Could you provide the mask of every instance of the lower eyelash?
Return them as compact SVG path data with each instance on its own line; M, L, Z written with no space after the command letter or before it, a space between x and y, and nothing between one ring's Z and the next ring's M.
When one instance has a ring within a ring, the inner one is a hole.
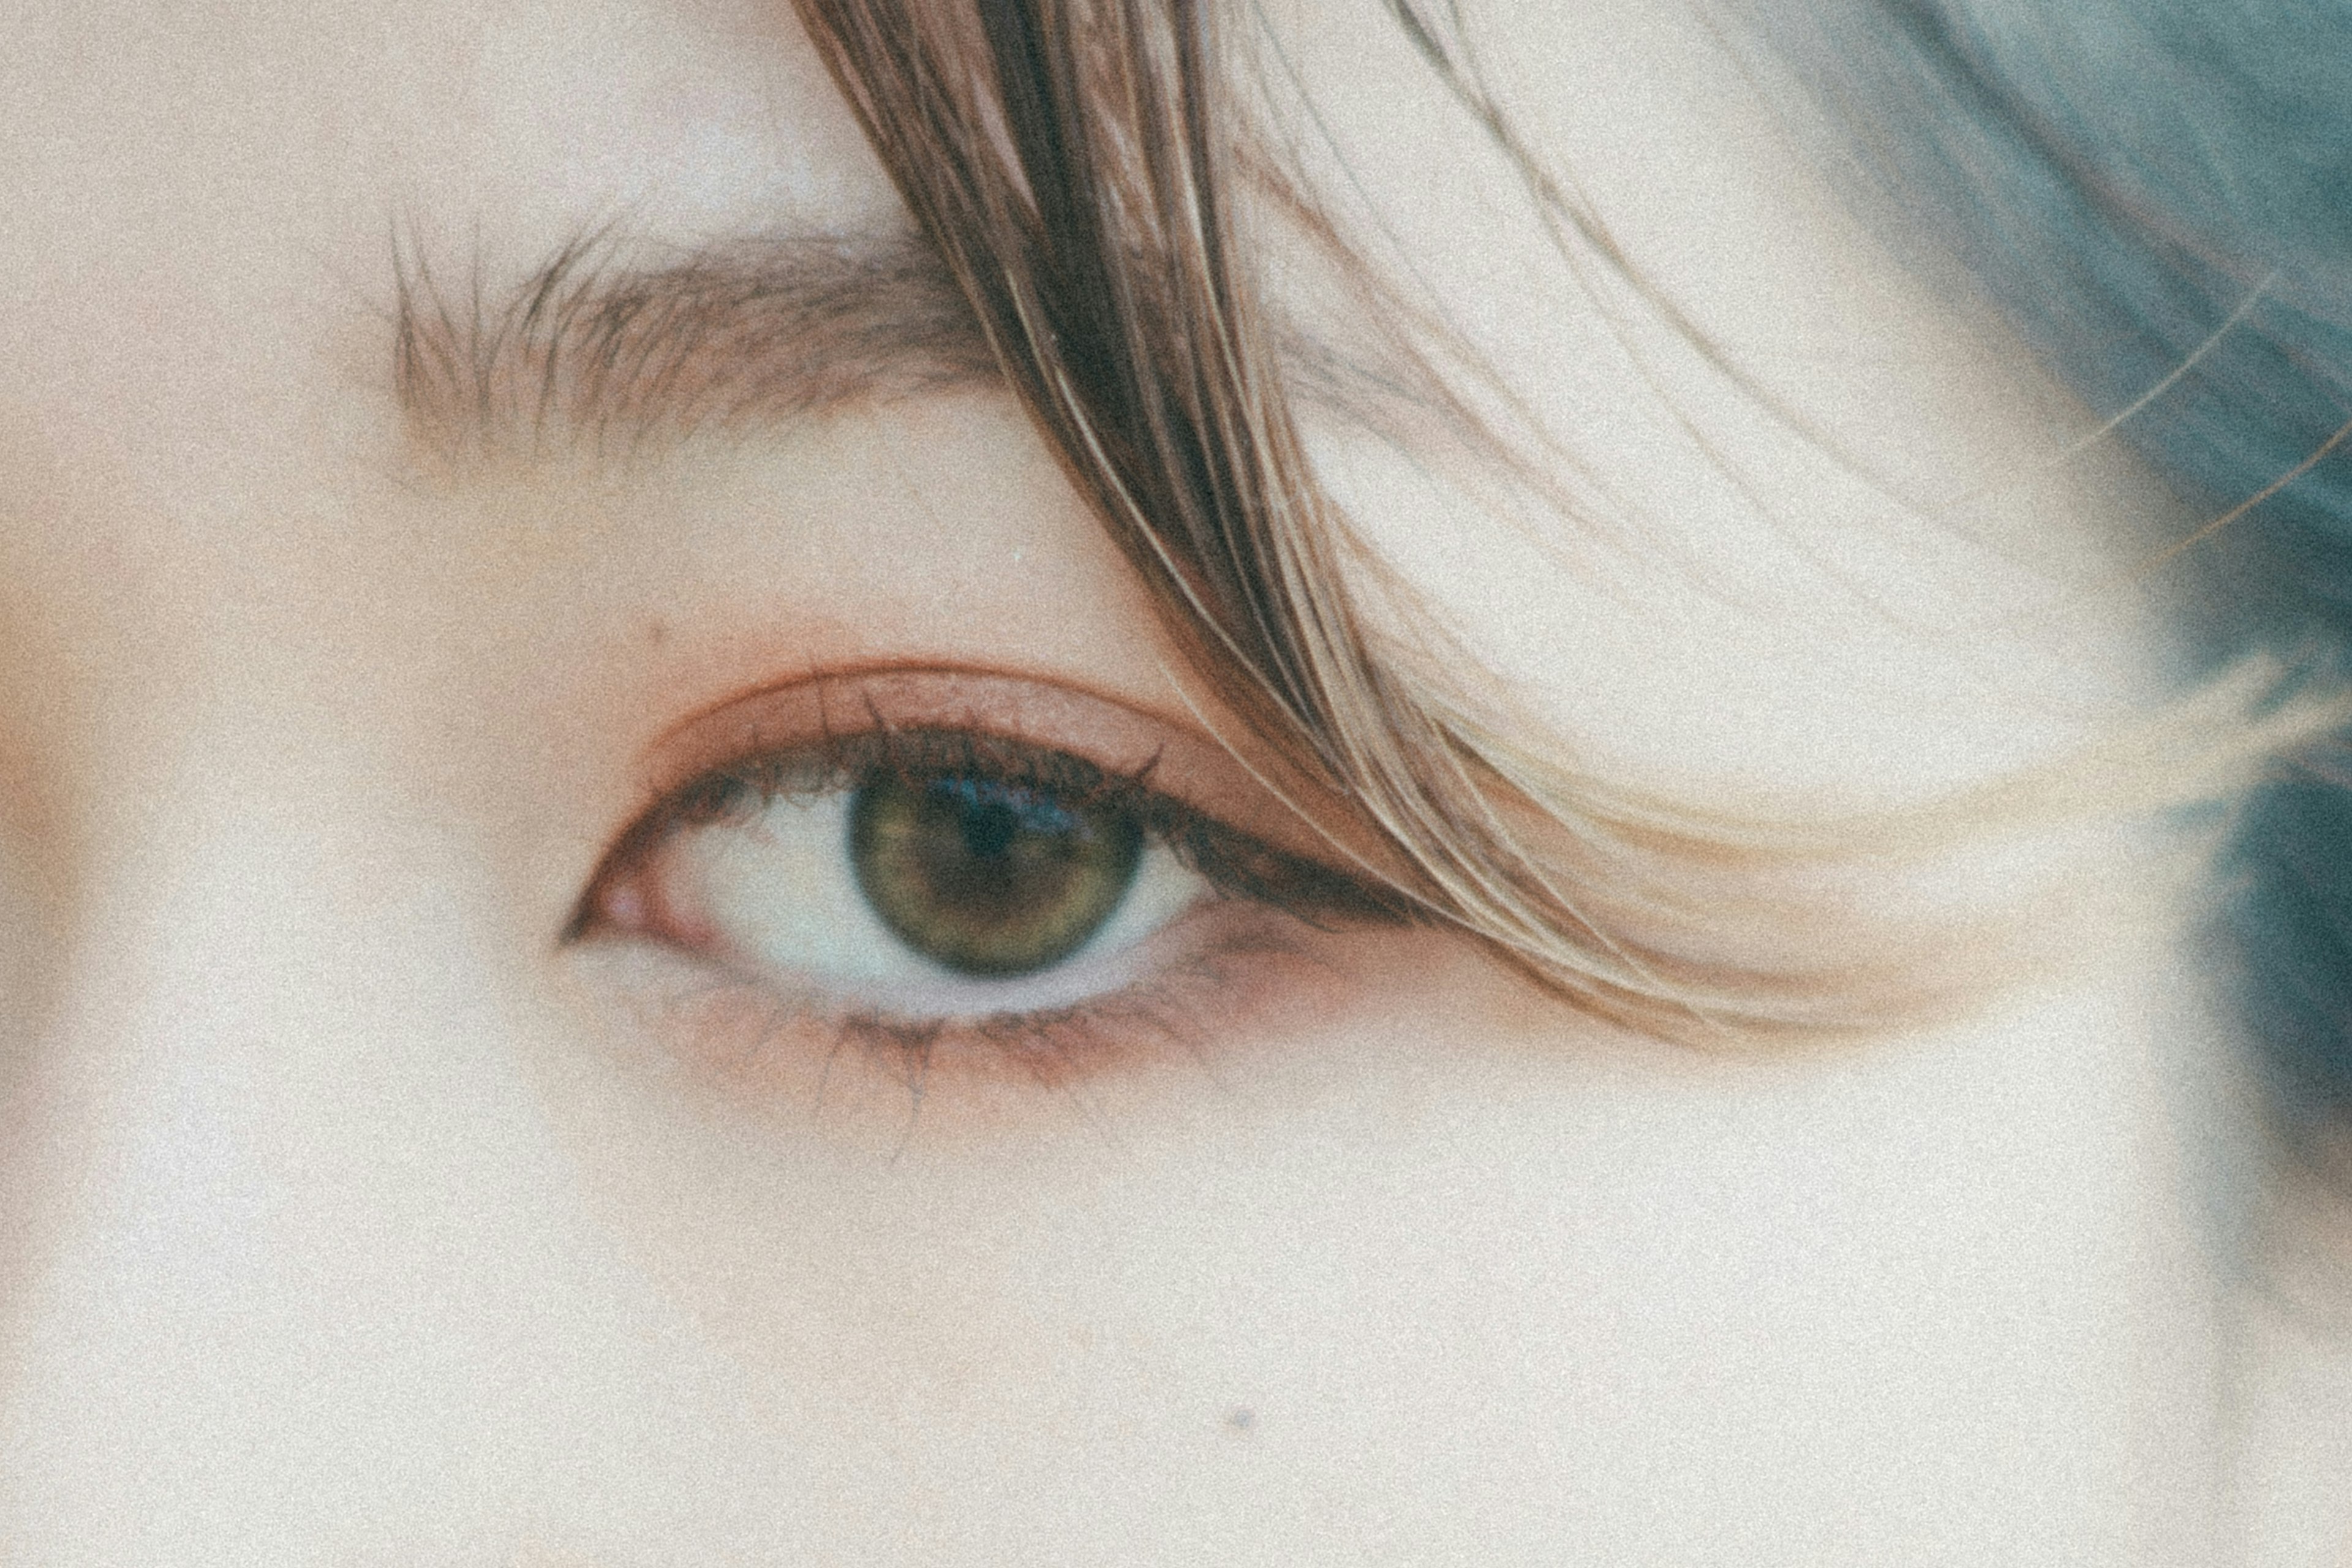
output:
M686 1054L728 1079L772 1090L803 1079L812 1110L822 1112L878 1084L901 1096L908 1118L938 1110L943 1094L964 1114L1003 1093L1017 1106L1041 1090L1067 1095L1083 1085L1117 1079L1122 1070L1185 1064L1213 1076L1214 1040L1241 1024L1278 981L1302 964L1323 967L1302 938L1305 930L1276 911L1220 899L1214 907L1227 929L1196 935L1192 950L1171 957L1136 983L1068 1007L961 1018L907 1019L876 1009L830 1011L815 999L783 996L756 982L732 975L669 1000L666 1021L683 1034Z

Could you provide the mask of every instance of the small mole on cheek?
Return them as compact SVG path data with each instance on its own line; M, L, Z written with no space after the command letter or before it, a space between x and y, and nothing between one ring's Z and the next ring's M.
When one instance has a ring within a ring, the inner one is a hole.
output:
M1228 1411L1224 1424L1228 1430L1236 1435L1247 1435L1253 1431L1256 1424L1256 1416L1251 1407L1236 1406Z

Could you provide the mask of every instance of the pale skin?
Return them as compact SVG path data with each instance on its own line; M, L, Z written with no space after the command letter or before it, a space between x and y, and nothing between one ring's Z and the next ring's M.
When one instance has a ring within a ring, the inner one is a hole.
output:
M0 783L1 1555L13 1563L1960 1563L2328 1561L2327 1422L2221 1418L2225 1386L2304 1388L2250 1355L2222 1258L2251 1152L2229 1103L2234 1047L2165 916L2178 894L2141 824L2095 832L2088 871L2154 919L2052 938L2093 955L1939 1026L1853 1047L1709 1055L1629 1038L1532 992L1443 931L1328 931L1176 1046L1063 1083L902 1078L787 1029L756 1053L660 996L688 956L562 937L605 852L647 806L649 757L696 714L835 668L947 668L1089 694L1199 741L1198 700L1126 567L1008 399L971 390L603 463L569 447L493 470L419 463L389 390L394 230L506 289L578 229L614 219L656 249L778 228L887 233L907 219L785 8L730 0L18 7L0 33ZM1532 142L1572 169L1627 254L1796 419L1675 359L1672 336L1580 290L1500 170L1367 5L1276 17L1379 220L1607 497L1543 542L1431 497L1391 455L1335 439L1328 476L1361 526L1589 769L1745 810L1914 802L2074 748L2160 701L2170 650L2135 567L2184 521L2088 424L1994 326L1902 270L1832 198L1695 18L1669 6L1527 5L1494 67ZM1730 485L1678 419L1744 469Z

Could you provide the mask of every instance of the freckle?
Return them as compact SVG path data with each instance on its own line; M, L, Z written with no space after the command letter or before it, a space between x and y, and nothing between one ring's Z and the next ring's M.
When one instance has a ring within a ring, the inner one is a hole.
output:
M669 634L666 621L655 620L647 624L646 639L651 646L659 647L665 644Z
M1236 1435L1247 1435L1254 1431L1256 1422L1255 1412L1250 1407L1235 1406L1229 1411L1225 1418L1225 1426L1229 1431Z

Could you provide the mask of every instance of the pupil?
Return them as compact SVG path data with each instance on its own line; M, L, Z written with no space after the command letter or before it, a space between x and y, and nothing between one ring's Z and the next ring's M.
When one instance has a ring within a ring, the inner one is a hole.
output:
M996 780L952 775L909 779L894 772L867 779L852 801L850 850L861 892L894 933L922 955L951 970L978 976L1006 977L1040 971L1073 953L1105 923L1133 880L1142 848L1142 830L1131 812L1116 805L1070 805L1037 789Z
M967 801L960 806L963 837L967 851L976 858L988 859L1006 855L1024 825L1013 808L1003 803Z

